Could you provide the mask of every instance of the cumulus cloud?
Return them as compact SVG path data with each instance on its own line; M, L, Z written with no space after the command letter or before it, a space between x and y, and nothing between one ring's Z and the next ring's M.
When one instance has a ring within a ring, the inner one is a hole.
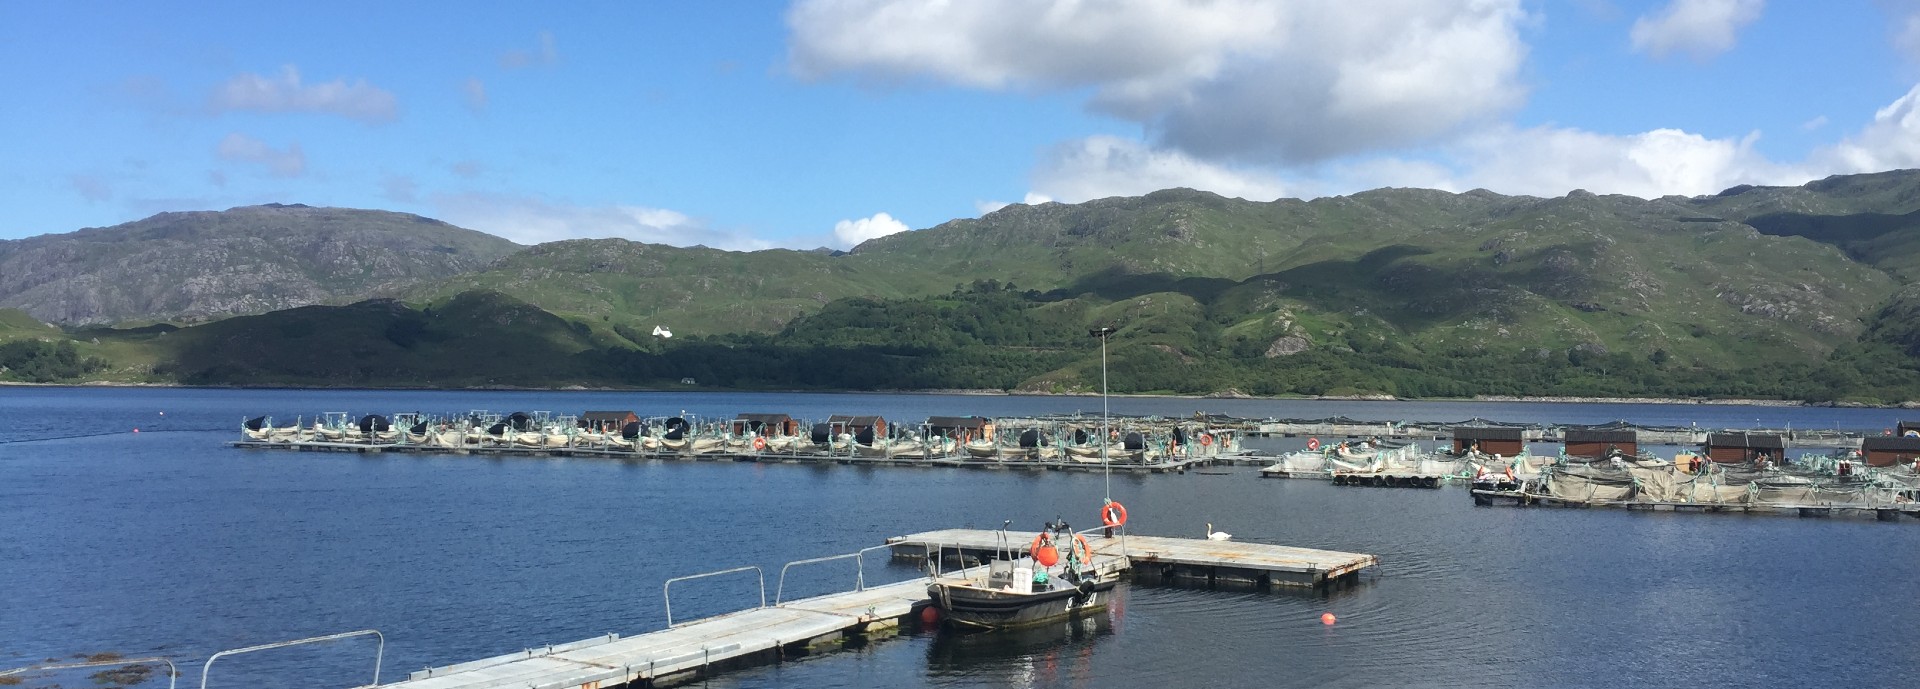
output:
M1895 169L1920 167L1920 85L1916 85L1904 95L1876 113L1873 119L1862 130L1833 146L1816 151L1812 158L1830 173L1874 172Z
M454 224L489 233L523 244L534 244L571 239L598 238L618 238L641 242L682 246L701 245L728 250L757 250L773 247L772 243L749 235L717 229L700 220L673 210L625 204L582 206L554 202L533 197L480 193L437 195L431 200L439 217Z
M1170 187L1187 187L1255 201L1269 201L1287 194L1286 186L1270 173L1229 167L1206 162L1172 149L1156 149L1139 142L1108 136L1095 136L1057 146L1046 154L1034 172L1033 189L1025 202L1032 204L1055 200L1072 203L1114 196L1135 196Z
M1735 46L1738 31L1759 18L1764 9L1764 0L1673 0L1657 13L1640 16L1629 31L1633 49L1660 59L1676 53L1685 53L1697 60L1706 60L1731 50Z
M291 143L284 149L276 149L264 141L238 132L227 134L217 146L216 155L224 160L262 165L273 175L283 177L298 177L306 172L306 156L298 143Z
M517 49L506 52L500 57L500 66L505 69L516 69L551 66L559 61L554 35L549 31L542 30L536 34L537 47L530 49Z
M1344 0L1304 0L1282 3L1259 0L979 0L933 4L906 0L801 0L789 13L791 68L804 78L824 78L842 73L879 84L928 80L982 89L1087 91L1092 109L1144 124L1159 143L1201 157L1308 163L1360 151L1426 141L1508 111L1524 97L1517 76L1527 50L1516 29L1525 16L1518 0L1386 0L1359 12Z
M466 107L473 112L482 112L487 108L489 100L485 84L478 77L470 77L463 83L462 88Z
M1758 133L1735 139L1716 139L1675 129L1661 129L1626 135L1605 134L1567 128L1540 127L1528 129L1499 128L1468 138L1457 147L1456 154L1469 171L1454 185L1487 188L1507 193L1553 196L1575 189L1652 198L1670 194L1693 195L1714 193L1739 184L1799 184L1809 177L1804 169L1772 162L1754 148Z
M842 220L837 222L833 230L834 237L844 246L851 247L871 239L906 231L911 228L883 211L870 217L853 220Z
M392 93L361 80L351 82L341 79L315 84L305 84L296 66L287 65L274 78L246 72L233 78L216 88L211 97L210 106L215 112L238 111L271 112L310 112L330 114L371 123L393 121L398 115L397 100Z

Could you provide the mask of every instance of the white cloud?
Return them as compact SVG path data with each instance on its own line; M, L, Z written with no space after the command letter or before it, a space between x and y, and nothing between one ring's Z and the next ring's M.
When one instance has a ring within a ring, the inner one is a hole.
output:
M1090 91L1089 107L1146 125L1158 143L1211 159L1254 159L1288 162L1316 161L1362 151L1431 140L1512 109L1523 99L1517 76L1527 50L1516 29L1525 16L1518 0L1387 0L1358 11L1346 0L1302 0L1284 3L1261 0L988 0L930 3L907 0L801 0L787 15L793 39L788 60L797 74L813 79L844 73L880 84L925 79L983 89Z
M500 59L500 66L505 69L518 69L530 67L543 67L555 65L559 61L554 35L549 31L541 30L536 35L537 47L531 50L516 49L504 53Z
M1068 204L1113 196L1135 196L1170 187L1187 187L1255 201L1269 201L1286 195L1286 188L1278 178L1268 173L1227 167L1202 161L1175 150L1151 148L1141 143L1110 136L1095 136L1057 146L1045 156L1034 173L1033 192L1028 194L1026 203L1034 204L1057 200Z
M1771 162L1754 149L1757 133L1738 139L1714 139L1675 129L1660 129L1629 135L1612 135L1565 128L1544 127L1528 129L1497 128L1464 140L1457 153L1470 171L1459 182L1470 187L1483 187L1507 193L1553 196L1575 189L1652 198L1670 194L1693 195L1714 193L1739 184L1798 184L1809 177L1804 170Z
M466 107L473 112L482 112L488 107L489 99L485 84L478 77L470 77L463 83L462 88Z
M283 150L274 148L262 140L236 132L227 135L217 146L216 153L220 159L262 165L275 176L296 177L303 175L306 170L306 160L303 150L297 142L291 143Z
M431 200L439 217L450 223L496 235L522 244L534 244L571 239L598 238L618 238L641 242L679 246L701 245L728 250L758 250L772 247L773 243L751 236L712 228L704 222L673 210L631 205L579 206L552 202L532 197L479 193L436 195Z
M1800 128L1804 131L1812 131L1823 128L1830 123L1829 118L1824 115L1818 115L1801 124Z
M397 100L392 93L361 80L348 83L344 78L317 84L304 84L297 68L287 64L276 78L250 73L238 75L216 88L209 103L214 111L301 112L327 113L371 123L395 120L398 113Z
M1872 120L1861 131L1837 144L1815 152L1812 159L1829 173L1875 172L1895 169L1920 167L1920 85L1916 85L1903 96L1877 112Z
M841 220L836 223L833 230L834 237L844 246L852 247L868 240L910 230L908 226L883 211L870 217L853 220Z
M1659 59L1675 53L1683 52L1703 61L1731 50L1735 45L1738 31L1758 19L1764 9L1765 0L1673 0L1657 13L1642 16L1635 21L1630 33L1633 48Z

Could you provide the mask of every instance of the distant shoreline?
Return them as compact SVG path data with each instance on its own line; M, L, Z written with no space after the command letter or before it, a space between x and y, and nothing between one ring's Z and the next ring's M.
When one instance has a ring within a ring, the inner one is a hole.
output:
M1390 402L1519 403L1546 404L1629 404L1683 406L1727 406L1886 409L1920 409L1920 400L1881 405L1841 402L1817 403L1793 400L1636 397L1528 396L1485 395L1468 398L1400 398L1388 395L1260 396L1232 391L1225 393L1187 395L1167 394L1111 393L1112 398L1222 400ZM456 387L415 387L190 385L169 383L123 383L119 382L41 383L0 381L0 386L35 387L86 387L270 390L464 391L567 392L683 392L708 393L835 394L950 395L958 396L1099 397L1099 393L1081 392L1058 393L983 389L861 390L782 390L591 387L575 385L556 387L492 386Z

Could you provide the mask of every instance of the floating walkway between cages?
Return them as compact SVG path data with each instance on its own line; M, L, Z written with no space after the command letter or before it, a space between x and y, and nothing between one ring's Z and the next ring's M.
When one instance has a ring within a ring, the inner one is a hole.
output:
M380 686L413 689L600 689L669 686L708 679L724 671L801 655L848 637L882 634L917 616L930 603L926 591L930 578L922 577L896 583L782 603L686 622L673 625L668 598L669 628L626 638L614 634L414 672L406 681ZM1093 537L1094 567L1109 571L1132 571L1134 577L1246 582L1308 587L1353 577L1376 562L1374 556L1254 543L1125 535L1111 538ZM942 555L975 556L993 552L1001 541L998 531L951 529L896 537L870 550L889 549L896 558L916 559ZM789 563L798 564L856 556L851 554ZM710 574L757 570L751 567Z
M1523 489L1503 490L1472 488L1470 492L1477 506L1539 506L1573 508L1613 508L1643 511L1670 512L1721 512L1822 517L1836 516L1857 517L1871 516L1881 521L1898 521L1900 514L1920 519L1920 503L1802 503L1782 502L1621 500L1589 498L1572 498Z
M1098 462L1012 458L985 459L953 456L931 458L864 456L822 452L726 451L686 452L667 450L630 450L577 447L554 448L509 446L452 448L421 444L308 441L290 442L243 440L231 442L229 446L240 449L314 452L389 453L539 458L556 457L576 457L614 459L642 459L709 462L726 461L772 463L937 467L1010 470L1014 469L1100 472L1109 468L1115 472L1138 473L1179 473L1191 468L1220 463L1244 464L1259 460L1270 462L1272 458L1253 455L1210 455L1168 458L1145 463L1117 461L1105 464Z

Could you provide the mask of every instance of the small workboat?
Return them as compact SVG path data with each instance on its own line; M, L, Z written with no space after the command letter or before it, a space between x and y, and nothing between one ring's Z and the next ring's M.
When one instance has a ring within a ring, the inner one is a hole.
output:
M1049 523L1022 554L1010 547L1003 527L999 552L983 571L977 568L968 576L940 577L928 586L929 597L946 621L958 626L981 629L1000 629L1030 626L1103 610L1118 580L1117 572L1102 573L1093 566L1091 549L1084 537L1074 533L1064 522Z

